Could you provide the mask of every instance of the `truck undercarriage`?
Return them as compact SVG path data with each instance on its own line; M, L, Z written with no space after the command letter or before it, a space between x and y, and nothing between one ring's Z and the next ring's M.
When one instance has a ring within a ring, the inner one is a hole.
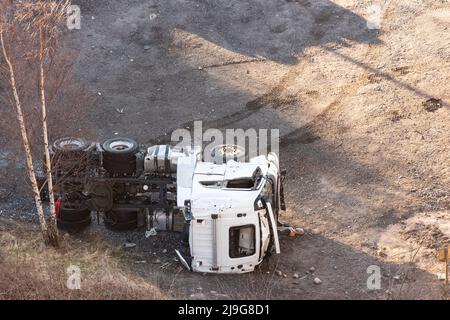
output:
M185 267L192 271L222 273L241 273L253 271L271 251L280 252L277 230L278 213L285 208L283 194L284 173L279 170L278 156L274 152L243 161L236 153L236 147L221 145L216 150L223 153L211 162L203 161L200 148L173 148L169 145L143 146L128 138L113 138L101 143L90 143L78 138L63 138L55 141L52 146L52 170L55 189L58 227L69 232L78 232L90 225L92 211L96 214L98 222L103 221L105 227L117 231L140 229L145 230L145 237L156 235L160 230L180 232L180 246L175 253ZM42 193L45 192L45 173L40 179Z

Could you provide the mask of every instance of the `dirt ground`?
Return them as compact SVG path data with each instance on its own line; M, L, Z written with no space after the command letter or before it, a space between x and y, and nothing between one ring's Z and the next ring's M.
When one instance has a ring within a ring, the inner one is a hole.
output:
M285 188L288 210L280 219L306 229L306 235L295 239L282 235L282 253L254 273L237 277L194 274L183 270L173 260L171 244L176 242L171 235L161 234L163 240L145 239L142 233L111 235L105 231L104 236L117 246L127 240L137 243L130 269L144 279L154 282L173 296L186 298L325 299L448 298L448 290L438 278L445 268L434 256L437 247L450 244L450 109L450 2L446 0L382 1L338 0L256 0L219 2L210 0L95 0L77 0L83 16L81 30L72 30L66 44L79 52L76 68L78 79L98 96L87 121L97 128L98 140L121 134L144 143L168 140L173 129L191 127L193 120L204 120L203 128L273 128L281 131L281 163L288 171ZM380 266L383 274L380 290L368 290L366 269L372 265ZM369 10L371 4L383 4L380 30L368 29ZM442 99L438 109L430 112L424 104L430 98ZM317 276L323 283L313 284ZM94 226L89 233L100 229Z

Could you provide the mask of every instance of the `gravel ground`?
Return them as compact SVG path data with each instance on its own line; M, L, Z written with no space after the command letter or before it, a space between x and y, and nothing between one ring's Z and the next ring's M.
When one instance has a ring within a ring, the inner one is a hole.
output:
M294 239L282 236L282 254L253 274L240 276L207 276L185 272L172 260L171 247L165 255L159 250L177 244L175 238L166 235L153 239L143 239L142 233L116 234L93 228L115 245L122 245L128 238L138 245L132 249L140 257L130 260L130 268L144 279L155 281L175 296L199 298L232 297L243 298L318 299L449 298L437 276L444 271L426 244L450 236L448 225L450 209L449 126L450 6L448 1L388 1L381 13L382 30L372 30L367 27L368 18L367 1L351 0L326 0L308 1L262 0L217 2L189 0L152 1L78 0L83 14L83 28L67 36L67 46L80 52L76 66L77 78L97 97L81 125L96 129L96 138L100 140L119 134L131 137L143 143L166 139L173 129L191 126L194 120L204 120L204 128L278 128L282 136L280 155L282 164L288 171L285 190L288 210L282 219L306 229L306 236ZM31 212L32 201L15 196L25 188L20 187L14 196L7 196L0 200L2 215L28 216ZM383 275L381 291L367 290L367 268L371 265L380 265ZM438 110L428 108L426 102L431 97L443 100ZM321 278L322 284L314 284L314 277ZM166 262L171 262L169 269L160 268ZM152 263L155 258L161 260L161 264ZM415 225L425 225L413 232ZM140 259L148 263L134 263Z

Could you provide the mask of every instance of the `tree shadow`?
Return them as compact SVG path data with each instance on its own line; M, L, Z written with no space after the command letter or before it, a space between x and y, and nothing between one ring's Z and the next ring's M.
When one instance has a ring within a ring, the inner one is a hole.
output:
M346 61L351 63L356 66L368 72L372 77L388 81L406 91L409 91L421 98L426 99L433 97L429 93L422 90L406 82L400 80L393 76L393 75L386 72L382 72L375 68L362 61L357 60L351 57L330 48L324 45L324 49L329 52ZM443 107L450 108L450 104L446 101L441 100Z
M266 100L275 99L282 84L275 86L269 93L259 97L227 82L229 76L226 71L217 70L210 72L204 69L225 65L264 61L269 62L272 71L278 65L285 69L298 63L298 57L308 47L340 43L347 46L355 43L378 44L378 30L370 30L364 18L329 0L288 0L266 1L260 0L220 2L205 0L177 1L143 1L131 0L125 5L119 1L97 1L77 0L73 3L80 5L83 16L81 30L73 32L75 41L73 46L82 52L80 77L92 85L99 94L96 106L98 115L93 118L102 129L102 138L117 132L115 128L124 126L126 122L137 122L132 126L128 126L126 134L134 137L166 135L175 128L190 126L192 120L212 118L211 127L217 127L219 122L233 123L247 118L266 105ZM132 114L139 114L142 121L148 115L157 119L164 118L166 125L154 120L143 122L131 120ZM286 83L300 75L295 70L282 77L281 82ZM117 109L125 109L122 115ZM245 99L244 110L241 100ZM223 106L214 108L215 103ZM213 92L210 87L218 89ZM253 82L250 75L248 81ZM216 76L222 72L223 76Z
M168 127L190 126L192 119L206 117L211 105L199 106L200 98L209 98L204 91L211 83L220 87L224 93L209 103L219 103L223 114L215 113L216 119L206 122L204 128L234 126L254 115L263 104L259 103L256 108L245 108L237 99L229 105L226 97L240 96L240 100L252 100L254 94L232 86L222 79L217 80L205 72L192 71L193 67L181 58L168 57L172 29L182 29L220 47L245 56L264 59L288 66L297 62L295 56L311 46L324 46L331 43L352 42L370 44L378 44L377 31L367 29L367 20L328 0L268 1L223 2L203 1L127 1L130 11L101 18L103 8L121 1L99 0L97 1L74 1L82 5L82 11L88 19L88 13L99 16L90 23L97 22L103 18L106 26L114 25L120 16L125 16L125 22L111 29L115 32L107 33L108 29L83 29L88 40L88 33L101 32L106 41L84 45L85 52L92 50L92 54L84 63L88 64L87 77L102 96L96 111L99 131L106 128L134 137L144 143L157 132ZM401 265L383 263L371 256L323 236L309 236L295 240L282 238L283 254L278 257L277 267L287 274L287 278L277 278L268 265L259 272L241 276L204 276L179 270L178 264L162 273L160 265L142 265L140 269L132 268L139 274L150 276L154 273L161 275L161 286L173 290L176 295L188 297L199 283L208 297L211 290L223 293L232 298L300 298L384 298L384 292L379 294L366 291L367 269L368 265L379 265L383 270L398 269ZM347 173L353 170L356 181L379 179L377 172L337 152L324 142L315 159L333 159L346 165ZM288 157L282 158L282 162L288 163L297 176L303 174L294 161L300 152L312 150L301 146L321 139L307 127L286 137L286 143L291 145ZM260 123L246 121L247 126L266 127L273 123L281 124L286 121L279 112L270 108ZM109 48L93 49L89 46L111 45L114 52L122 50L129 54L121 65L116 65L110 58ZM316 268L315 275L322 279L322 285L312 284L313 274L306 274L312 265ZM120 245L129 235L104 236ZM147 240L139 232L133 240L144 247ZM423 271L418 271L425 281L434 284L432 275ZM115 107L121 107L126 103L128 108L124 115L114 112ZM350 207L357 208L360 203L349 195ZM147 249L141 253L150 260L156 257ZM299 280L291 279L294 272L307 277ZM301 188L301 181L293 181L290 188ZM167 142L168 137L164 134L157 142ZM149 23L149 12L157 13ZM169 69L176 63L182 66L178 69ZM338 172L334 176L344 179L348 179ZM131 63L130 58L139 59L139 63ZM292 123L287 123L288 131L294 128ZM150 45L154 48L144 52L146 45ZM382 285L382 289L388 290L390 286ZM189 101L192 95L200 97ZM322 164L317 170L326 170ZM175 277L178 271L183 279ZM184 93L180 86L187 86Z
M263 0L231 1L222 2L203 0L179 1L147 1L140 4L135 4L131 0L129 12L123 14L139 17L133 19L133 25L134 31L126 35L129 45L136 44L141 46L158 44L175 29L180 29L199 36L226 49L249 57L262 58L283 64L294 64L297 60L294 56L310 46L314 46L351 41L359 43L378 43L378 31L368 28L366 20L353 12L328 0L285 0L267 1ZM81 5L82 12L102 14L98 9L105 0L96 1L95 6L89 1L79 0L74 2ZM142 14L136 14L136 6ZM148 18L150 11L155 15Z

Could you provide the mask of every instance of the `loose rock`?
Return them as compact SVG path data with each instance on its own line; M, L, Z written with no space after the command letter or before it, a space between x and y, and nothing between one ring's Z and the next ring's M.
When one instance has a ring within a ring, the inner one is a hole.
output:
M190 295L190 299L193 300L205 300L206 298L205 294L201 293L194 293Z
M438 274L438 280L444 281L445 279L445 273L442 273Z
M442 108L443 103L441 99L431 98L424 102L423 101L423 106L427 112L433 112L439 109L440 108Z
M381 257L387 257L387 254L380 249L380 250L377 251L377 255Z
M306 233L305 232L303 228L295 228L295 231L297 235L302 236Z

